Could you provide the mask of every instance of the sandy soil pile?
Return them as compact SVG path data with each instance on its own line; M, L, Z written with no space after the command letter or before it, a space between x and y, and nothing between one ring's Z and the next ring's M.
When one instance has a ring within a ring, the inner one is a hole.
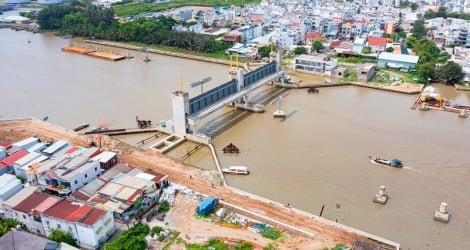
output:
M5 140L17 141L33 135L47 141L51 139L65 139L75 145L88 146L93 140L98 146L100 142L104 150L111 150L119 152L121 161L144 170L152 169L154 171L168 175L170 182L178 183L203 194L215 196L224 201L244 208L315 234L315 239L295 232L285 232L291 236L283 242L284 246L289 249L320 249L326 246L333 246L340 243L345 243L351 246L354 240L361 237L357 235L332 226L321 223L303 214L298 213L289 208L235 193L229 188L218 186L212 187L212 182L210 172L187 166L173 159L152 150L144 151L101 135L78 135L40 121L30 120L18 122L6 122L0 123L0 141ZM195 206L192 202L189 206L184 205L172 212L172 219L174 216L175 229L189 236L188 242L198 242L196 235L212 235L216 232L223 237L233 237L245 239L257 243L265 243L266 239L259 235L248 232L235 231L211 223L203 227L189 218L193 218ZM200 229L210 225L210 230Z

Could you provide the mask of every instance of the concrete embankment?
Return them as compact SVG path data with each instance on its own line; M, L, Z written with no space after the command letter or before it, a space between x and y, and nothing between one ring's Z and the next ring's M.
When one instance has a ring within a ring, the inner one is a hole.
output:
M220 59L204 57L200 56L187 54L160 50L148 48L148 52L150 53L163 55L182 58L201 61L220 64L226 65L230 65L230 61ZM84 40L85 43L96 44L105 46L109 46L124 49L133 50L141 52L142 51L142 47L140 46L136 46L127 44L98 40Z
M353 82L331 82L333 83L304 84L292 83L288 84L280 83L276 83L275 86L279 87L296 89L307 88L318 88L331 87L351 85L354 86L374 89L399 93L408 94L417 94L421 93L422 89L423 89L424 85L409 84L395 85L397 86L387 85L374 85L373 83Z

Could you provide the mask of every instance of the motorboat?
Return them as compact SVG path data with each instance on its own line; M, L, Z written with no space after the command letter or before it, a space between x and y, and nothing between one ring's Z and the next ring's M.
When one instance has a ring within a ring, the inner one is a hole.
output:
M249 173L249 171L247 167L245 166L231 166L228 168L224 168L223 167L222 172L228 174L245 175L248 175Z
M382 158L369 156L369 159L371 163L383 165L389 166L397 168L402 168L403 166L403 165L402 161L398 159L394 159L390 160L384 159Z

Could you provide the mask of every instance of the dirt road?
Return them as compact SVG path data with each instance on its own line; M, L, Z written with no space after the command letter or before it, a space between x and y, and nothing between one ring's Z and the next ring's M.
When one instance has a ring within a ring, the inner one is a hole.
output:
M143 151L105 136L95 135L78 135L69 130L62 129L37 120L26 120L18 122L0 122L0 140L11 140L16 141L34 135L43 140L52 140L65 139L76 145L87 146L93 141L98 145L102 145L103 149L119 152L121 161L144 170L152 169L154 171L168 175L171 182L177 183L203 194L215 196L224 201L251 211L255 211L265 216L285 223L316 235L314 238L290 231L296 241L285 241L284 247L291 249L320 249L326 246L330 247L340 243L344 243L351 246L354 240L362 237L331 225L327 225L311 218L302 213L298 213L289 208L278 205L234 192L229 188L218 186L212 187L210 172L187 166L173 159L152 150ZM178 230L185 234L188 227L181 226ZM225 230L221 227L211 230Z

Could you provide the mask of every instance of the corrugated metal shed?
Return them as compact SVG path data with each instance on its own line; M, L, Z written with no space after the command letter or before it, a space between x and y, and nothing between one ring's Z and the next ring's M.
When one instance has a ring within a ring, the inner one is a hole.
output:
M43 153L51 155L55 153L66 146L69 145L67 141L63 140L58 140L60 141L57 141L50 146L43 150Z
M36 152L31 152L15 162L14 164L21 166L23 166L31 162L37 158L41 156L41 154Z
M397 61L402 62L412 63L416 64L418 62L419 58L419 56L406 55L402 54L397 54L385 52L381 52L383 53L380 53L378 59L381 60Z
M117 153L108 151L105 151L97 155L90 160L92 160L104 163L108 162L110 160L117 155Z

